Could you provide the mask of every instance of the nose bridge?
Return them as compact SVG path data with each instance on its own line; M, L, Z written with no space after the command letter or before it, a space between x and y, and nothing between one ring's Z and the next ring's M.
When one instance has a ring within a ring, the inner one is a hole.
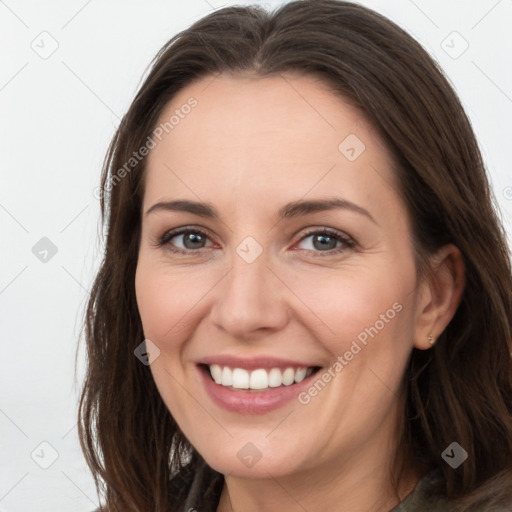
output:
M232 336L241 338L257 330L265 328L275 329L282 328L287 320L287 309L279 282L273 274L268 254L261 245L253 237L247 237L233 250L230 269L219 288L211 313L212 321L220 328L230 332Z

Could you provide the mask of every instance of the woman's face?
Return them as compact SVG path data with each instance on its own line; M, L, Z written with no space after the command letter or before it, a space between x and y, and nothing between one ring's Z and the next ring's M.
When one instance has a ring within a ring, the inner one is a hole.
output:
M389 153L368 121L315 78L288 74L273 78L207 77L181 90L161 115L161 123L170 122L158 131L148 158L142 216L142 232L136 279L137 299L145 335L160 351L150 367L161 396L186 437L212 467L223 474L257 478L275 477L347 464L374 466L388 457L397 419L401 413L400 382L411 350L418 337L419 295L408 214L398 194Z

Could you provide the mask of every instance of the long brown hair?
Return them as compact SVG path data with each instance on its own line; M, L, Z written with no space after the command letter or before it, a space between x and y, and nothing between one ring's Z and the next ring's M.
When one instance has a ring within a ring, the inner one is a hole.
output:
M462 105L440 69L419 44L393 22L365 7L342 0L293 1L270 13L259 7L229 7L213 12L172 38L157 54L147 76L113 138L102 170L102 221L107 228L104 260L93 286L85 323L88 365L79 408L79 431L82 448L99 490L105 493L108 511L177 511L200 458L178 427L159 394L148 366L141 364L132 351L144 338L136 302L134 282L140 236L145 159L122 174L120 170L151 134L164 107L176 93L197 79L222 73L239 74L248 72L263 77L291 71L315 75L331 85L340 97L359 108L382 135L395 162L400 193L411 216L419 274L428 272L427 257L447 242L455 244L463 254L466 271L466 287L454 318L431 350L413 350L403 379L406 399L399 455L411 451L414 464L424 472L437 468L443 477L436 492L450 502L452 511L489 510L512 500L512 368L511 352L512 284L510 257L477 142ZM440 455L455 440L470 454L467 460L454 471ZM183 493L168 485L171 475L182 475Z

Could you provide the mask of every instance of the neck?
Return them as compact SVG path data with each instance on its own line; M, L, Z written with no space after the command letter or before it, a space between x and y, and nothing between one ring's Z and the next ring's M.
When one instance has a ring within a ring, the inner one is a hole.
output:
M321 469L317 468L297 474L265 479L244 479L231 476L226 477L217 512L274 512L284 510L291 512L303 512L307 510L320 510L388 512L407 496L415 488L420 476L416 470L406 471L407 476L398 483L398 489L393 489L389 464L376 465L374 461L362 460L345 461L342 468L339 463L332 462Z
M336 450L336 455L320 461L313 467L287 474L272 475L268 472L269 478L259 479L242 478L232 475L226 476L217 512L273 512L285 510L289 512L303 512L307 510L320 510L388 512L397 505L414 489L420 478L418 470L407 463L407 450L399 449L408 467L402 474L407 475L399 480L395 491L392 481L392 472L394 456L397 449L397 443L389 443L389 439L400 439L401 430L397 431L390 427L371 437L362 445L341 451Z

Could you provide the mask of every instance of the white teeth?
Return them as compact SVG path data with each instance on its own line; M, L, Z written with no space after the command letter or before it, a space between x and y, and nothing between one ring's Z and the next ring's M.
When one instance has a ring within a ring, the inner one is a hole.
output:
M221 384L222 380L222 372L223 374L221 367L218 365L211 365L210 367L210 371L213 378L217 384Z
M295 369L291 367L282 370L278 368L273 368L269 371L262 369L258 369L250 371L240 368L221 367L220 365L214 364L209 366L210 372L213 379L216 383L226 387L232 387L236 389L248 389L261 390L271 388L276 388L282 386L289 386L295 383L299 383L311 375L313 371L312 367L307 368L303 367Z
M306 368L298 368L295 373L295 382L298 383L305 379L306 378L307 370Z
M250 376L249 387L252 389L264 389L269 387L269 381L267 372L263 369L258 369L251 372Z
M249 373L247 370L239 368L234 368L232 374L232 387L239 389L249 389Z
M232 370L228 367L224 367L222 373L222 379L220 384L224 386L232 386L233 384Z
M272 369L271 369L268 376L269 386L270 387L278 387L282 385L282 373L278 368L274 368Z
M288 386L292 384L293 384L295 376L295 372L293 368L288 368L284 371L283 376L283 385Z

